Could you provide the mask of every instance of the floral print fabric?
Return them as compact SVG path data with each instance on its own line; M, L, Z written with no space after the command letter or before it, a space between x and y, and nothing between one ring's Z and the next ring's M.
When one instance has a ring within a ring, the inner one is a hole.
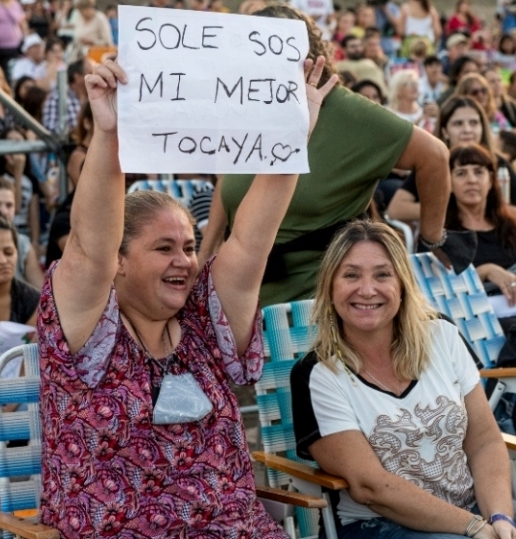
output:
M122 323L114 288L111 293L103 315L87 343L77 354L71 355L61 328L52 292L51 270L43 288L38 320L41 364L41 413L43 432L41 522L58 528L63 539L94 538L140 539L145 538L243 538L286 539L286 535L270 517L256 498L253 474L237 400L229 386L229 380L242 384L256 381L261 374L263 351L258 310L250 346L242 358L238 358L235 343L212 282L210 271L211 264L207 264L195 285L185 306L177 315L182 331L181 341L176 349L177 360L169 367L172 374L190 371L213 405L213 411L200 421L184 424L152 425L152 387L158 387L163 376L162 368L137 345Z

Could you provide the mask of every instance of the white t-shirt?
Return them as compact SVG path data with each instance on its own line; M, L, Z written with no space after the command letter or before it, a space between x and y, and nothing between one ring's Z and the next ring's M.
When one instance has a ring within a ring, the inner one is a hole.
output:
M479 382L478 370L455 326L444 320L434 320L432 324L432 346L429 363L418 381L414 381L400 397L380 389L357 376L347 374L340 362L337 373L332 373L323 363L315 362L309 374L310 400L320 437L349 430L362 431L383 466L389 472L405 478L438 497L456 506L470 508L474 505L473 479L462 447L467 428L467 415L463 399ZM341 490L337 513L343 525L379 516L367 507L352 501L348 490Z
M13 81L16 81L22 77L27 76L32 78L36 78L35 75L38 65L33 61L26 57L24 57L17 60L14 64L12 71L11 77Z

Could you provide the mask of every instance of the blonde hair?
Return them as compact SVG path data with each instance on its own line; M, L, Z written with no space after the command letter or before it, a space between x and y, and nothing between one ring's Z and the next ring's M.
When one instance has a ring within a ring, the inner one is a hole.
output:
M407 84L412 81L418 82L419 78L418 74L415 70L409 69L401 69L394 74L389 82L388 103L389 107L397 111L399 107L399 92L402 86Z
M363 366L363 359L355 348L346 340L344 323L337 313L332 303L334 278L341 264L355 244L362 242L374 242L380 244L386 250L402 286L402 300L398 312L393 320L394 328L391 350L394 372L399 379L418 379L428 361L430 326L426 323L438 316L429 304L420 291L414 277L405 247L392 229L385 224L368 220L355 220L335 235L325 254L320 268L312 317L313 322L316 326L316 337L313 345L318 360L335 372L339 360L357 374Z
M476 83L480 84L487 92L488 100L487 105L483 108L489 121L493 120L497 109L496 102L491 88L486 78L482 75L478 73L470 73L460 79L455 90L454 95L464 96L464 95L473 97L475 99L471 94L472 89Z

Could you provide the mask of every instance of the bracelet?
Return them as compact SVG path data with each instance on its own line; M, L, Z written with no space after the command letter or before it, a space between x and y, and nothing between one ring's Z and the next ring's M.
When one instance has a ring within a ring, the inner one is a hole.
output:
M516 528L516 524L514 520L510 517L507 515L500 513L495 513L490 516L489 520L489 524L492 524L497 521L501 520L509 522L512 526Z
M477 533L487 524L487 521L483 519L480 525L475 531L471 531L471 537L474 538Z
M443 229L443 233L442 237L438 242L434 243L430 243L425 240L420 234L419 239L419 240L422 245L428 249L431 250L442 247L445 243L447 239L448 235L447 229Z
M470 533L472 532L472 528L474 527L476 523L481 522L485 522L481 516L479 515L474 515L467 527L465 533L466 536L471 538L474 534Z

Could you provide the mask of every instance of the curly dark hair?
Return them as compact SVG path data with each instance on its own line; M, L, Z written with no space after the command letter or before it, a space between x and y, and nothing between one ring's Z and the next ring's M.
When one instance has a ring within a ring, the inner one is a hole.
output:
M485 218L494 225L497 237L503 247L516 254L516 221L511 216L503 199L501 189L496 176L497 169L495 157L485 148L475 143L464 143L456 146L450 151L449 166L451 171L457 166L477 165L486 168L489 172L491 183L491 187L487 195L485 214ZM446 219L446 227L451 230L465 230L460 217L456 198L452 192L448 205Z
M332 66L327 48L324 42L321 38L321 32L312 20L298 10L291 7L287 4L281 3L271 3L266 7L252 14L255 15L269 17L292 19L300 20L306 23L309 40L309 51L307 57L315 62L317 58L321 55L325 57L325 63L320 81L320 85L324 85L331 77L336 72Z

